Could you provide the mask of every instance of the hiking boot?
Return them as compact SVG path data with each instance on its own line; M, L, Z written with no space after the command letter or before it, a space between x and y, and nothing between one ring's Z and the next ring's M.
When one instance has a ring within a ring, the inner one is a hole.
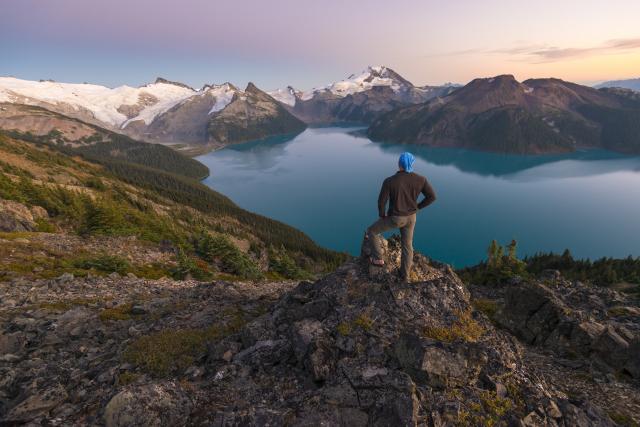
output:
M421 281L420 277L418 276L416 272L412 270L409 274L408 277L400 273L399 277L402 284L403 283L416 283Z

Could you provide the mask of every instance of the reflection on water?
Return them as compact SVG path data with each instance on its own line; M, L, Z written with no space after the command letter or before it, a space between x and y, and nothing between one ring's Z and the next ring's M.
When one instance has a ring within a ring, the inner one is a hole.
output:
M212 170L205 183L230 197L244 208L281 220L301 229L324 246L357 254L364 227L375 219L377 193L382 180L394 172L398 154L408 149L417 156L416 171L427 176L438 193L438 202L419 215L415 241L416 248L435 258L462 266L483 259L486 246L494 238L504 241L519 239L522 254L570 248L576 255L590 257L640 255L640 239L631 238L640 232L640 159L605 151L582 151L565 155L527 156L505 155L456 149L435 149L417 146L372 143L356 128L331 127L310 129L292 138L275 138L233 146L198 158Z

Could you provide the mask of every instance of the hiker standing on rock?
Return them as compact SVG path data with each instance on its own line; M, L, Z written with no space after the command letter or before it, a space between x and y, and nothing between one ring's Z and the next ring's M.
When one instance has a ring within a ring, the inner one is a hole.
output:
M394 229L400 229L402 250L400 276L403 281L409 281L413 258L413 236L416 219L416 212L432 204L436 199L435 193L426 178L413 172L413 165L416 159L410 152L405 152L400 155L398 165L399 169L397 173L385 179L379 194L378 203L379 219L367 229L366 236L372 243L372 255L370 262L374 265L383 266L382 249L379 234ZM417 199L421 192L424 196L423 200L418 204ZM384 209L389 201L388 210Z

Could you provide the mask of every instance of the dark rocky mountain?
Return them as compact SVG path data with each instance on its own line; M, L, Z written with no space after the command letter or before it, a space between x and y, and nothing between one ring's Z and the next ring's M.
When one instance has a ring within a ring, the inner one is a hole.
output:
M635 79L631 79L610 81L604 82L600 84L596 85L596 88L621 88L628 89L636 91L640 91L640 77Z
M236 92L231 101L225 108L213 114L208 124L207 131L209 143L219 146L265 138L271 136L294 134L301 132L306 128L306 124L294 116L272 97L256 87L253 83L249 83L244 92Z
M505 75L486 79L477 79L447 96L413 106L398 109L382 116L373 122L368 131L370 137L380 141L423 144L436 147L456 147L513 153L554 153L571 151L581 147L597 147L631 153L640 151L640 103L632 98L609 90L599 90L555 79L533 79L520 83L513 76Z
M307 123L314 124L327 124L345 122L369 123L382 114L400 107L424 102L430 99L446 95L457 87L453 85L417 87L390 68L382 66L371 67L359 74L351 76L345 80L306 92L297 91L290 87L284 90L269 92L278 100L294 115Z

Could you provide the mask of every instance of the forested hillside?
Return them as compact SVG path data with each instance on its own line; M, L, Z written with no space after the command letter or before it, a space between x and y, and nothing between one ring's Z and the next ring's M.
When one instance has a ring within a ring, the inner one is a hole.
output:
M204 278L222 274L255 279L274 274L286 277L305 277L334 266L343 259L342 255L318 247L303 233L279 222L242 210L230 200L189 177L122 160L120 156L102 150L103 143L96 145L97 149L59 147L42 141L30 142L0 134L0 202L20 204L12 210L19 212L23 208L47 211L35 221L24 220L18 230L73 235L89 238L101 237L124 238L133 237L140 241L161 246L173 254L170 262L160 268L177 277L189 276ZM43 274L57 274L64 270L65 262L53 263L25 255L23 259L0 266L0 270L9 271L28 261L39 265L29 265ZM162 157L163 149L159 157L134 155L143 163L160 165L167 159ZM133 147L126 141L110 142L125 149Z

